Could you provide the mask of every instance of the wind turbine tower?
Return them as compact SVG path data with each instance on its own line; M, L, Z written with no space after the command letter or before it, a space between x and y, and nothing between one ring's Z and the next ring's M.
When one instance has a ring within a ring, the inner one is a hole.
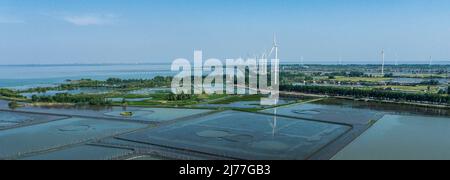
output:
M274 35L273 44L272 51L271 49L270 56L274 51L275 53L275 59L278 59L278 46L279 48L277 41L275 33Z
M431 55L429 58L429 66L432 66L433 58Z
M278 61L279 61L278 56L278 49L279 47L277 41L276 34L274 34L273 45L273 46L269 54L270 57L273 53L274 51L275 53L275 59L273 60ZM275 73L275 83L278 84L278 78L277 74L279 73ZM277 71L277 68L279 67L271 67L276 69L274 70ZM276 63L274 64L276 64L280 63L278 62Z
M385 75L384 71L385 61L385 53L384 48L381 53L382 53L382 70L381 73L383 77Z
M433 58L434 57L430 56L429 63L429 69L430 67L429 72L431 78L432 75L432 66Z
M304 66L304 57L302 55L300 60L301 62L301 66Z
M398 54L396 54L395 65L398 66L399 64L399 59Z

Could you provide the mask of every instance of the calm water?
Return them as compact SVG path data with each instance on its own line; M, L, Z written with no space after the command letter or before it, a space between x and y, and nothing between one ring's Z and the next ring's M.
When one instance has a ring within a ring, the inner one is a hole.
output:
M173 75L174 73L170 71L170 64L135 64L133 65L28 65L6 66L0 66L0 87L3 87L19 89L24 89L32 87L51 86L58 83L62 83L69 79L77 79L88 78L98 80L104 80L111 77L126 79L149 79L159 75L160 76L164 76Z
M74 147L51 152L25 158L22 159L27 160L107 160L115 158L129 154L134 151L127 149L113 148L100 146L84 145L80 146Z
M185 121L155 129L151 129L120 136L121 139L137 142L155 144L159 144L170 147L193 150L201 152L210 153L238 159L307 159L310 155L349 130L350 127L336 124L307 121L297 119L280 117L276 118L274 116L232 111L227 111L202 117L189 121Z
M409 160L422 159L426 160L435 159L450 159L450 138L450 118L422 116L387 115L362 135L336 155L333 159L342 160L399 160Z
M39 151L78 143L90 140L122 133L146 127L146 125L142 124L129 123L116 121L109 121L97 119L70 118L68 119L30 126L0 131L0 154L0 158L3 158L20 154Z
M121 119L141 121L152 122L159 122L170 121L184 118L188 118L192 116L197 116L211 113L213 110L199 109L186 109L164 108L151 108L129 107L112 107L90 106L80 106L74 107L70 106L44 107L46 106L38 107L32 107L26 106L18 109L18 110L37 113L49 113L65 115L74 116L88 116L94 118L108 118ZM7 101L0 100L0 109L9 109L7 106ZM133 112L133 117L123 117L120 113L125 112Z
M431 79L414 78L395 78L390 81L390 82L401 83L420 83L424 81L428 81ZM439 82L439 83L444 84L445 84L449 83L449 79L441 78L437 78L432 80L440 81Z

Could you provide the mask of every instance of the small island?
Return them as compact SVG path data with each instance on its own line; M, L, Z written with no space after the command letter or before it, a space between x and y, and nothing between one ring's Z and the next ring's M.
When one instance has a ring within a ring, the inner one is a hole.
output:
M132 117L133 116L133 112L121 112L120 115L124 117Z
M20 104L16 101L12 101L8 103L8 107L11 109L15 109L24 106Z

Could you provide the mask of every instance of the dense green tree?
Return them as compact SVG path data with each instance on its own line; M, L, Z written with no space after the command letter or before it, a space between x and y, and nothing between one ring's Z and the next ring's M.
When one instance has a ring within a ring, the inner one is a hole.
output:
M414 102L423 102L444 104L448 104L450 101L450 96L446 96L437 94L425 93L427 94L411 93L407 93L394 91L390 91L381 89L362 89L346 87L320 86L301 86L285 85L280 86L280 90L285 91L298 92L316 94L320 94L334 96L347 96L359 98L368 98L380 100L392 100Z
M350 77L363 77L364 75L364 73L362 72L356 71L352 71L347 75Z
M427 81L423 81L419 84L424 85L438 85L441 83L437 80L425 80Z
M394 74L392 73L387 73L383 76L386 78L390 78L394 77Z
M66 93L61 93L53 96L39 96L33 95L32 97L32 101L35 102L43 102L54 103L52 102L61 103L71 103L81 105L110 105L113 103L112 102L108 100L102 95L96 95L82 94L74 95Z
M182 93L183 94L174 94L172 93L167 95L167 100L170 101L178 101L189 100L193 98L194 97L190 94L186 94Z
M15 109L21 106L20 104L15 101L12 101L8 103L8 107L11 109Z
M0 89L0 96L2 96L12 98L23 98L23 96L19 94L21 93L18 92L13 90L7 89Z

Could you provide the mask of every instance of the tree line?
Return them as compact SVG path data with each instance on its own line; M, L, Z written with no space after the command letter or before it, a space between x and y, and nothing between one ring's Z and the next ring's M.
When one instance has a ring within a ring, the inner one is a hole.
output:
M16 91L8 89L0 89L0 96L12 98L23 98L23 96L21 95Z
M169 101L178 101L189 100L193 98L194 98L194 96L190 94L186 94L182 93L183 94L177 94L172 93L168 94L166 99Z
M71 103L79 105L112 105L112 102L106 99L106 97L102 95L94 95L82 94L74 95L66 93L62 93L52 96L41 96L33 95L32 98L32 102L36 102L57 103Z
M88 79L74 80L66 80L67 83L61 84L56 87L41 87L31 88L20 92L37 92L42 93L53 90L73 90L81 88L117 88L121 89L140 88L166 87L170 86L172 81L172 77L157 76L152 79L128 79L110 78L104 81Z
M343 96L359 98L367 98L379 100L392 100L399 101L418 102L422 102L444 104L448 104L450 101L450 96L446 95L433 94L429 93L424 94L414 93L409 93L390 91L383 90L377 89L362 89L346 87L319 86L303 86L285 85L280 86L280 90L285 91L306 93L313 94L319 94L333 96Z

